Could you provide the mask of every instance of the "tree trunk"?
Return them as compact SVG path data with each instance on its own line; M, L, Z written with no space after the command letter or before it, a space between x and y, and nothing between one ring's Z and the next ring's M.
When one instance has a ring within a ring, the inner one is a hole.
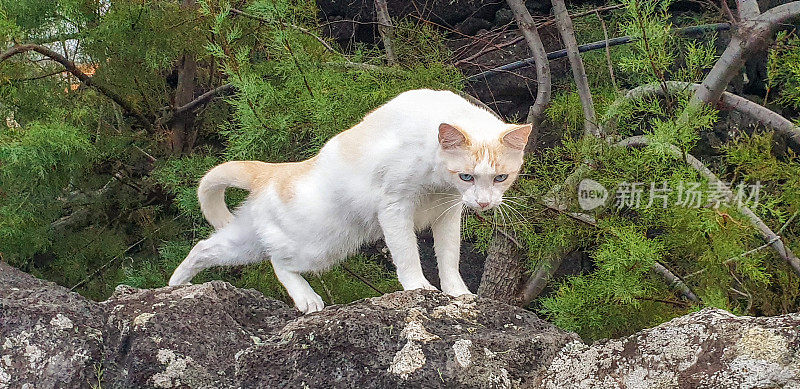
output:
M517 294L523 272L522 264L523 256L513 242L503 236L497 235L489 247L480 284L478 290L478 296L494 299L506 303L514 305L518 305Z
M178 78L173 106L176 107L181 107L189 103L194 99L197 64L194 55L186 52L182 57L178 72ZM193 119L192 112L188 110L174 116L170 124L170 130L168 135L169 147L172 154L177 155L183 153L187 137L187 135L191 130ZM190 8L195 6L195 0L182 0L181 7L186 8Z
M196 62L194 56L186 53L183 57L182 62L178 71L178 82L175 94L175 99L174 106L180 107L192 101L194 97L196 69ZM169 139L169 146L172 154L178 155L183 152L187 136L191 129L192 121L191 110L187 110L174 116L170 126Z

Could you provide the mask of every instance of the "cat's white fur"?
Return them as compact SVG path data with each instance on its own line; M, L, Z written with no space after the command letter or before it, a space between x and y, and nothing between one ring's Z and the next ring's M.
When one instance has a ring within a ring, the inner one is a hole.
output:
M404 289L435 289L424 276L421 268L415 231L432 227L442 291L455 296L470 293L459 273L460 224L463 204L481 211L498 205L519 171L530 126L505 123L486 110L449 91L414 90L403 93L370 113L359 124L329 140L315 157L299 163L271 164L254 161L235 161L222 164L210 170L199 183L198 194L204 215L217 230L208 239L198 242L170 278L169 285L185 284L202 269L220 265L237 265L271 260L278 279L286 288L298 309L306 313L323 309L323 302L300 273L324 271L357 251L364 244L384 238L397 268L398 278ZM224 204L224 191L229 185L250 190L250 196L233 215ZM509 177L500 183L494 180L501 173ZM466 182L459 173L470 174L474 179Z

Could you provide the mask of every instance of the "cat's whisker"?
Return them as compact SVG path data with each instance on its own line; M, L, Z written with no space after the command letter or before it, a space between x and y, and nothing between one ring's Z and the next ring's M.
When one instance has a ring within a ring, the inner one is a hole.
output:
M518 229L518 225L526 224L524 218L514 209L508 205L500 203L509 210L511 210L507 214L511 222L510 226L513 232L516 234ZM516 215L512 212L517 212L517 215Z
M459 199L448 199L444 201L442 201L422 211L425 212L432 210L432 209L447 205L451 205L449 204L453 202L458 202L461 200Z
M501 207L497 207L496 209L498 212L500 216L503 224L495 228L502 229L507 225L507 223L505 214L503 211Z
M524 209L529 208L527 205L528 204L521 203L515 200L509 199L504 199L503 203L508 203L505 205L511 206L513 205Z
M452 209L456 206L461 205L463 205L463 203L459 203L461 202L454 204L443 211L431 224L432 225L433 225L446 213Z
M498 207L507 217L510 223L508 225L512 230L513 232L517 233L517 223L524 224L525 222L519 219L519 217L512 212L518 212L507 204L501 202ZM508 208L511 212L505 211L503 207Z
M509 204L501 203L501 204L506 206L520 218L520 222L527 223L529 222L528 218L524 215L518 210ZM512 201L508 201L513 204L517 204L518 206L523 207L520 205Z

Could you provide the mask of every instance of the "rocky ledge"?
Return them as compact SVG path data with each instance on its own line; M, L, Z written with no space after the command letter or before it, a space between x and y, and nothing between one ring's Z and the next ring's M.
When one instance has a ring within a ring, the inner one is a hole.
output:
M749 388L800 387L800 313L768 318L738 317L721 310L706 309L624 338L585 344L577 335L560 330L527 311L490 300L468 296L453 298L431 291L399 292L329 308L304 317L283 303L266 298L256 291L239 289L221 281L185 287L140 290L121 286L107 302L95 303L54 284L37 279L0 263L0 388L69 388L92 387L114 388L399 387L434 387L661 388L684 387Z

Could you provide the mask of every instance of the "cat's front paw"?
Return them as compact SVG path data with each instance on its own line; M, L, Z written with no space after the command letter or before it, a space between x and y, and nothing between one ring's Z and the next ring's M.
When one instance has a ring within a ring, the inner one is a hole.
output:
M416 280L402 283L404 290L413 290L417 289L432 290L438 290L431 283L424 279L422 280Z
M309 293L301 296L294 300L295 305L298 310L305 314L319 311L324 308L324 303L321 297L315 293Z
M466 286L463 281L458 280L461 282L447 283L442 283L442 291L447 294L451 296L456 297L464 295L474 295Z

